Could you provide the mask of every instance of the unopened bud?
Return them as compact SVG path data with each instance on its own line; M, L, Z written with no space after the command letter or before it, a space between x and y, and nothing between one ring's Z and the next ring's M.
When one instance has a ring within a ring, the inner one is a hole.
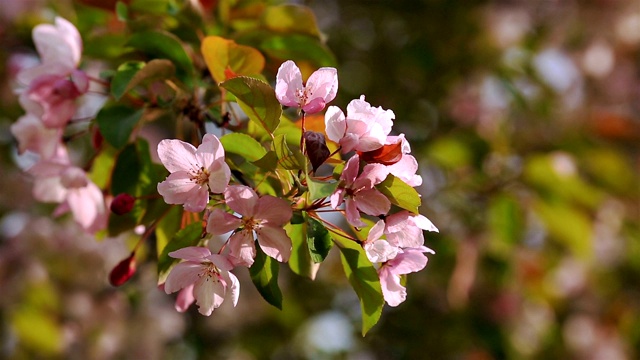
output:
M110 208L112 212L118 215L122 215L127 213L131 211L134 205L136 198L131 195L127 193L121 193L116 196L111 203Z
M109 280L112 286L120 286L126 282L135 274L136 270L135 256L135 252L132 252L131 255L120 262L112 269L109 276Z

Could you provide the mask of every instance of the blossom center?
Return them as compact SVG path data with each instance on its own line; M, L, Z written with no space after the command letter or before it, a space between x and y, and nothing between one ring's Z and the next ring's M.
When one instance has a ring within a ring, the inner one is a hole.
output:
M307 104L308 100L308 99L312 97L313 93L310 89L306 88L302 89L298 89L296 92L296 95L299 100L298 102L300 106Z
M209 172L205 168L201 166L198 170L192 172L190 180L201 186L207 184L209 180Z

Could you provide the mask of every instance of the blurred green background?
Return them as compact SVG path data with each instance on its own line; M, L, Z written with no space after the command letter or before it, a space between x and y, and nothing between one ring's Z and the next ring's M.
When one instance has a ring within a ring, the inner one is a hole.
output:
M283 265L280 280L285 299L283 312L268 306L250 284L247 272L237 271L243 287L237 309L225 304L210 317L201 317L194 308L185 314L174 312L173 298L156 289L155 263L145 262L131 282L116 290L107 283L108 271L129 252L126 237L97 241L80 233L74 223L50 218L53 207L36 204L31 197L31 179L17 168L15 142L7 129L22 114L12 90L12 54L31 52L30 31L35 24L50 20L55 12L80 18L104 16L95 7L70 1L0 0L0 77L0 317L0 358L143 359L516 359L524 358L631 359L640 357L640 3L634 0L536 1L429 0L365 1L295 1L312 8L329 49L335 54L340 82L338 97L332 104L342 107L363 93L371 104L396 112L395 131L405 133L420 164L422 212L440 228L440 234L426 233L426 245L437 251L423 272L408 276L408 300L396 308L385 307L380 323L364 338L360 337L358 300L344 278L336 253L329 257L314 282L294 275Z

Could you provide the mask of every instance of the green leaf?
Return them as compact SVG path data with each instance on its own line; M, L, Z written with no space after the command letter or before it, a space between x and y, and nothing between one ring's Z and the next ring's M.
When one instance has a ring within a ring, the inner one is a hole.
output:
M186 227L177 232L164 248L158 258L158 274L160 279L166 280L166 276L167 276L171 267L180 260L173 258L168 255L171 252L190 246L196 246L202 237L203 229L201 222L196 222L186 226Z
M118 149L123 148L128 142L133 130L138 123L143 113L144 109L139 109L133 108L123 105L118 104L102 108L95 118L99 129L105 140Z
M121 75L118 85L117 92L114 92L114 86L113 79L111 87L113 96L117 99L131 90L144 82L148 83L152 81L168 79L172 78L175 73L175 67L171 61L164 59L154 59L146 64L142 63L144 67L137 69L133 74L132 71L127 71L126 75ZM120 74L120 68L114 77L114 81Z
M247 161L254 162L262 158L267 152L261 144L253 138L243 133L230 133L221 137L220 140L226 152L236 154L244 157Z
M281 310L282 310L282 294L277 282L279 267L279 263L264 253L258 245L256 248L256 256L252 265L249 270L252 281L259 292L266 301L270 304Z
M272 134L279 124L282 112L282 108L275 96L274 90L270 85L263 81L253 78L239 76L226 81L219 85L227 90L236 97L238 104L251 120L262 126L268 133Z
M272 150L267 152L264 156L259 159L255 161L253 161L253 164L259 167L264 170L269 171L273 171L277 168L278 162L278 157L275 151Z
M235 41L216 36L208 36L202 41L201 50L205 61L215 81L219 83L227 80L226 71L230 70L237 75L253 75L260 74L264 68L265 62L264 56L257 49L244 45L238 45Z
M194 69L191 59L183 47L181 41L174 35L168 32L156 31L135 32L126 44L153 57L171 60L176 67L178 75L185 83L190 84Z
M421 199L419 193L412 187L393 175L390 174L384 181L375 187L386 196L387 196L391 203L411 212L418 214L418 208L421 204Z
M135 74L146 65L144 62L136 61L130 61L122 64L118 67L117 71L113 77L111 81L111 93L114 98L118 100L125 94L129 83Z
M364 336L378 321L381 316L384 300L378 275L376 270L368 259L364 250L359 244L346 237L330 232L331 236L340 250L342 263L345 274L356 293L360 301L362 317L362 335Z
M338 181L320 181L307 177L307 185L309 190L310 196L310 200L314 200L324 198L331 195L336 189L338 185Z
M110 179L113 169L118 151L106 143L94 159L92 168L88 175L91 180L100 188L102 189L106 188Z
M287 144L285 135L279 135L275 137L273 144L274 150L278 159L278 165L283 168L289 170L295 170L304 169L304 167L306 160L303 154L297 149L293 151L289 148Z
M285 33L299 33L308 35L319 38L320 34L314 13L310 8L304 6L284 4L286 5L273 6L267 7L262 17L263 25L268 29L274 32Z
M262 40L259 47L268 55L273 58L284 59L293 59L299 62L305 61L309 62L317 67L331 66L335 67L337 62L334 56L327 46L315 37L301 34L273 34Z
M285 230L292 241L292 253L288 263L290 268L295 274L313 279L315 278L319 265L311 260L311 256L306 235L307 225L300 215L301 223L294 223L294 218L292 218L291 223L285 225Z
M118 1L115 8L116 14L119 21L126 22L128 19L128 9L127 4L121 1Z
M311 257L312 260L316 263L321 263L327 256L332 247L332 241L329 232L324 225L314 218L308 217L307 220L308 225L307 232L307 241Z
M156 242L156 252L159 257L162 254L165 248L170 241L179 230L182 222L183 207L172 205L164 216L159 220L155 230ZM163 201L163 199L157 199Z

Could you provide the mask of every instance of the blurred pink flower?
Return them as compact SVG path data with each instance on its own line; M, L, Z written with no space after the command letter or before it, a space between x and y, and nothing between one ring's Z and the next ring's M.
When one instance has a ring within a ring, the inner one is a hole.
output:
M355 99L350 102L347 107L347 116L337 107L333 106L329 107L325 115L325 120L326 132L329 139L340 144L344 154L353 150L364 152L376 150L386 144L387 136L390 133L395 115L392 110L385 110L380 107L372 107L365 99L364 94L359 99Z
M395 258L399 251L398 247L390 244L387 240L381 239L385 225L384 221L380 220L371 228L366 240L363 244L363 247L369 259L372 263L382 263Z
M305 85L303 85L302 76L300 70L293 61L289 60L281 65L277 73L275 90L278 101L284 106L297 107L301 108L304 112L309 114L318 112L323 110L326 105L335 98L338 88L338 83L337 72L335 68L327 67L320 68L309 77Z
M378 274L380 281L384 298L387 304L394 307L405 301L407 293L405 287L401 285L401 275L403 275L422 270L426 266L428 259L423 253L428 252L434 254L434 251L424 246L414 248L407 248L400 250L396 257L383 264L378 270Z
M384 233L388 241L395 246L403 248L408 247L418 247L424 245L424 239L423 230L439 232L435 226L429 219L422 215L416 215L404 210L389 216L385 220L386 227L385 225Z
M207 232L214 234L223 234L231 231L235 231L229 239L230 256L236 265L251 266L256 255L254 230L260 247L265 254L281 262L287 262L291 254L291 240L282 226L289 221L292 215L291 205L284 200L268 195L260 197L254 190L247 186L235 185L227 188L224 193L226 204L234 211L243 217L239 218L219 209L212 210L207 223Z
M185 210L193 212L200 212L204 210L209 200L209 192L222 193L228 185L231 173L229 168L225 161L224 149L218 138L211 134L206 134L203 138L202 142L197 149L192 145L181 140L169 139L162 140L158 145L158 155L161 161L171 174L162 182L158 184L157 189L168 204L183 204Z
M178 311L186 309L194 298L201 314L208 316L223 303L225 297L229 295L235 307L239 298L240 284L235 275L229 272L234 266L226 257L216 254L212 254L208 248L200 247L188 247L168 253L171 257L185 260L174 267L169 274L164 285L164 289L167 294L183 289L176 304ZM193 291L188 293L191 286Z
M390 210L391 203L384 194L377 190L374 186L384 181L388 174L387 168L381 164L368 164L364 166L362 173L358 177L359 165L360 161L358 155L354 155L348 161L342 173L340 184L331 197L331 205L335 210L344 200L347 220L350 224L356 227L362 227L366 225L361 219L359 211L374 216L385 214Z
M35 199L45 202L52 202L62 204L56 209L55 214L60 214L70 211L76 221L89 233L94 233L106 227L108 216L102 190L90 180L84 170L71 165L66 149L59 145L56 155L50 159L42 160L38 162L27 171L36 177L33 191Z
M39 155L41 159L51 158L55 153L58 146L61 146L62 129L53 129L45 127L42 121L32 113L28 113L18 119L18 121L11 125L10 130L13 135L18 141L19 152L31 151Z

